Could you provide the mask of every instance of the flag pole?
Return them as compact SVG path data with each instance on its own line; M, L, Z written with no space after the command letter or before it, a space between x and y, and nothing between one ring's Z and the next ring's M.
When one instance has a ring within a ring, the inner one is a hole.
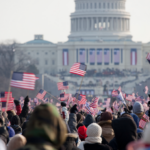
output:
M48 92L46 93L48 94L54 98L58 101L59 101L57 98Z
M13 71L11 71L10 76L9 85L7 98L6 106L6 110L7 112L8 102L11 89L11 86L10 85L13 73Z

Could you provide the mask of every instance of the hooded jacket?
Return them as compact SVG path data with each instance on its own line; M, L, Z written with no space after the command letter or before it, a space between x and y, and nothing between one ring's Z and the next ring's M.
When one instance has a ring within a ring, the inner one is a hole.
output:
M125 150L126 147L128 143L129 143L136 140L137 138L137 128L135 123L132 119L128 118L118 118L120 119L113 120L112 123L112 128L114 129L115 137L115 138L110 141L109 145L114 149Z
M96 122L95 121L92 115L88 114L83 122L83 124L87 127L92 123Z
M50 104L42 104L38 106L34 109L34 110L28 123L25 135L27 139L27 144L20 150L39 150L43 149L44 150L59 149L65 141L66 140L66 136L67 130L66 125L63 120L61 116L59 114L55 106L54 106Z
M113 139L115 135L114 134L114 130L112 128L112 124L111 126L112 122L111 120L106 120L108 121L101 121L98 123L102 128L102 135L106 140L108 143Z
M139 102L135 102L133 106L133 113L135 113L139 118L140 120L144 114L144 110L143 105Z
M109 146L105 145L102 144L102 140L101 136L102 132L102 128L97 124L95 123L93 123L89 125L87 129L87 133L86 131L88 137L84 140L86 141L82 141L78 147L79 149L84 150L111 150L111 148Z

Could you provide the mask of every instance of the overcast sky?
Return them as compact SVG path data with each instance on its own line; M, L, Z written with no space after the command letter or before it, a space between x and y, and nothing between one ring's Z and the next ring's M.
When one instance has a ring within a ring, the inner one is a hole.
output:
M55 43L67 41L70 30L70 13L74 11L75 7L74 0L0 0L0 42L8 40L15 40L22 43L26 42L33 39L34 34L44 34L44 39ZM126 8L131 14L131 32L133 36L133 40L137 41L148 42L150 41L150 0L127 0Z

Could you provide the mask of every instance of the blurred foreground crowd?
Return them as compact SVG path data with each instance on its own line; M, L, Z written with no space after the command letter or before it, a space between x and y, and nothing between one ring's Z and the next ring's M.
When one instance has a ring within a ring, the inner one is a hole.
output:
M106 111L106 109L100 111L94 116L93 116L82 111L78 111L78 107L76 104L67 109L65 102L61 102L61 107L59 111L54 105L50 104L42 104L36 107L35 108L32 113L29 113L29 105L28 107L29 100L28 95L24 101L22 109L19 100L13 100L17 109L5 112L1 112L0 117L0 150L65 150L127 150L143 150L150 149L150 124L148 121L144 129L139 128L139 123L145 113L150 117L149 116L149 110L145 112L143 106L140 102L135 102L133 106L125 107L123 112L111 113Z

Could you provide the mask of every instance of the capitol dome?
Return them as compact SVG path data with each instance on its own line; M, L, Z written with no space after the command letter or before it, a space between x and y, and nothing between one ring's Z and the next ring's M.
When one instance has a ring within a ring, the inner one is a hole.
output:
M133 38L132 37L130 33L130 13L127 12L125 8L126 0L75 0L75 12L71 14L71 32L69 36L69 41L93 41L97 40L108 41L114 41L122 39L130 40Z

